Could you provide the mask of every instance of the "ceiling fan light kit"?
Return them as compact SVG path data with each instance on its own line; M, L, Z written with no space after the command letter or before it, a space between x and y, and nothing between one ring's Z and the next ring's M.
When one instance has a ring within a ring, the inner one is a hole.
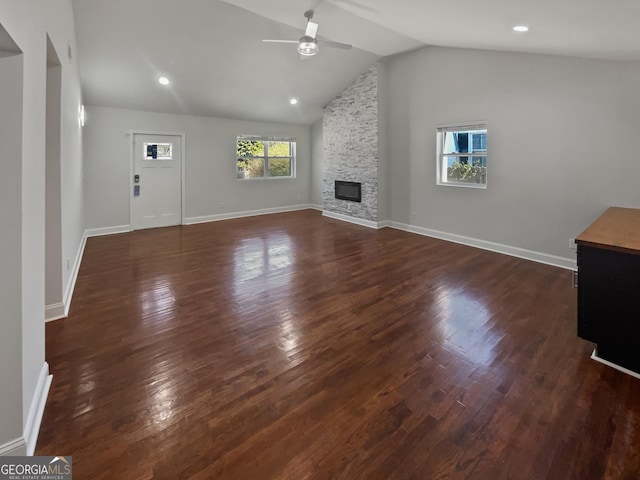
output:
M312 56L318 53L319 49L318 48L317 42L314 38L304 35L306 36L301 37L297 49L298 53L304 56Z

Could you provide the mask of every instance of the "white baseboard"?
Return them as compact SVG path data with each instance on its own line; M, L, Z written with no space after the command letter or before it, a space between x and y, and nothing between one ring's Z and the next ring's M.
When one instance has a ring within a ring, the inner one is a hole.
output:
M323 209L323 216L355 224L375 229L383 228L384 225L381 223L388 223L386 222L376 222L368 220L350 216L328 211Z
M321 211L325 210L324 209L322 205L314 204L309 204L308 208L311 209Z
M27 456L27 446L24 437L19 437L0 446L0 456Z
M68 315L77 278L87 240L87 231L84 232L80 245L76 254L71 272L63 298L64 312L63 318L67 317Z
M24 439L26 439L26 454L30 456L34 454L40 427L42 418L44 412L46 401L52 380L52 376L49 373L48 363L45 362L41 370L33 397L30 406L26 422L24 434Z
M189 225L219 221L240 218L277 213L283 213L309 209L312 207L308 204L302 204L300 205L296 205L283 207L279 207L255 210L236 212L195 217L189 217L185 219L185 224Z
M88 236L88 230L86 230L83 235L77 252L74 261L70 276L66 286L62 302L45 306L45 322L48 322L65 318L68 316L69 311L76 282Z
M65 307L64 303L58 303L54 304L45 306L45 322L48 322L66 317L65 312Z
M126 233L131 231L131 225L120 225L118 226L108 227L88 229L85 232L85 236L86 238L98 236L109 235L113 234Z
M387 222L389 227L405 231L448 241L491 251L541 263L562 268L573 270L577 270L576 260L515 247L450 233L394 222Z

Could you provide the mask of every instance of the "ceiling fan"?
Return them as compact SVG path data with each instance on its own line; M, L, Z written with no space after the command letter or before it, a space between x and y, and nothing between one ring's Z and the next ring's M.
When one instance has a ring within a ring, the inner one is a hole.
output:
M341 43L321 40L319 41L316 37L318 28L318 24L311 21L315 11L311 9L305 12L304 16L307 20L307 24L304 35L297 40L272 40L266 39L262 42L269 43L291 43L298 44L297 51L304 57L309 57L319 53L318 45L343 49L351 49L352 45Z

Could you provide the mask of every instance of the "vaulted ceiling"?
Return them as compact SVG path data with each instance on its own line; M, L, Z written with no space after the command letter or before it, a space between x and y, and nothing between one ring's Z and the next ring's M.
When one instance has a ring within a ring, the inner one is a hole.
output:
M349 0L73 0L78 46L78 56L85 104L165 112L310 125L321 117L323 107L371 64L381 58L429 45L554 54L604 59L640 61L640 37L636 31L640 20L640 0L630 0ZM318 37L354 45L352 50L322 48L316 56L302 61L293 44L263 44L262 39L297 39L302 35L306 22L302 14L309 8L315 8L314 21L319 24ZM512 27L519 24L531 26L527 34L513 33ZM165 87L157 82L159 76L169 77L171 84ZM300 101L295 107L288 103L293 96Z

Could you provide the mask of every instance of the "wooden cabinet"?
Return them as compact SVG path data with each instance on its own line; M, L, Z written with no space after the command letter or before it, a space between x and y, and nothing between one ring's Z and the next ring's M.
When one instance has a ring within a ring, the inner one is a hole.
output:
M578 336L597 344L597 357L636 372L640 372L640 209L632 209L611 207L606 211L576 239L578 250Z

